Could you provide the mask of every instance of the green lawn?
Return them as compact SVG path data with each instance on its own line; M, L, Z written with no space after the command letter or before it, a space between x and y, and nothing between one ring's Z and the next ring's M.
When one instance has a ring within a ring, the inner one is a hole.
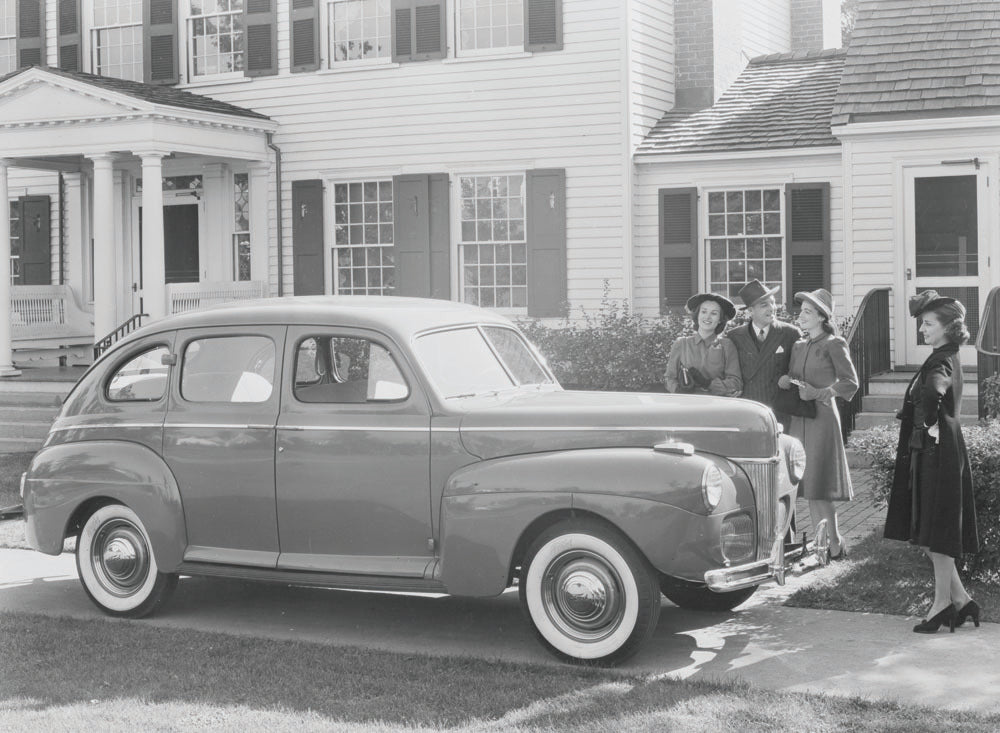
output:
M876 533L852 547L844 568L829 579L817 578L788 598L785 605L813 608L910 616L924 616L933 599L933 574L930 561L921 550L906 543L886 540ZM967 582L966 587L982 608L982 620L1000 623L1000 584Z
M130 731L137 730L394 730L439 729L465 730L722 731L979 731L1000 729L1000 718L814 695L770 692L736 684L697 683L558 665L531 665L451 657L432 657L161 628L138 622L71 619L0 613L0 719L9 731L70 730Z

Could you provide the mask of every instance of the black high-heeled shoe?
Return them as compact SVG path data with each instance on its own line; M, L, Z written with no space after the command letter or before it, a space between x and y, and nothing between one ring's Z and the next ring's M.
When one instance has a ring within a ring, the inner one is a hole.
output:
M978 628L980 625L980 608L974 600L969 600L962 608L957 610L955 622L956 627L963 625L966 619L971 617L974 623L974 626Z
M841 541L840 546L840 551L835 555L831 553L829 556L829 561L839 561L847 559L848 555L848 549L846 543L843 541Z
M957 613L953 605L950 604L932 617L921 622L913 627L913 632L927 634L936 633L944 623L948 624L950 632L954 633Z

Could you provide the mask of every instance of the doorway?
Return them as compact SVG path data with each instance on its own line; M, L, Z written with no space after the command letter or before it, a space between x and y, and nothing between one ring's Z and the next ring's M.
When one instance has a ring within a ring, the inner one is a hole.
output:
M200 282L200 240L199 235L201 203L189 203L190 199L183 199L175 202L168 198L165 191L163 211L165 284ZM133 313L144 313L142 298L142 263L144 255L142 239L142 206L137 206L137 225L138 257L133 259Z

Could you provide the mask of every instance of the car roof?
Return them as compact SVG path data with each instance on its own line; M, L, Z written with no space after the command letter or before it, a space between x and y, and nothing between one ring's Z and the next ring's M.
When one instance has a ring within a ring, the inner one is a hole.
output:
M248 301L231 302L174 315L157 321L136 331L134 337L171 330L206 327L253 325L334 325L376 329L386 333L403 343L419 332L455 325L474 323L510 324L509 319L479 307L445 300L391 296L289 296Z

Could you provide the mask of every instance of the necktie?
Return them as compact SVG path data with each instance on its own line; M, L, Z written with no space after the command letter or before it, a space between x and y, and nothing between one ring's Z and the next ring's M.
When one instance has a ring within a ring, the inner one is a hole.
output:
M764 329L760 329L758 335L759 340L762 344L765 339L765 333Z

